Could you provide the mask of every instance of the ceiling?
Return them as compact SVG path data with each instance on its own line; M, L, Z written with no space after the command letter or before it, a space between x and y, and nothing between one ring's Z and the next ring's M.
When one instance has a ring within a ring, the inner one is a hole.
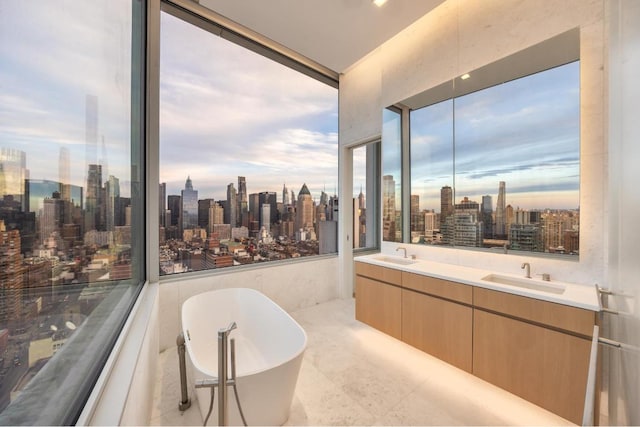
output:
M375 6L371 0L200 0L200 4L231 20L263 35L280 44L301 54L338 73L342 72L389 39L440 4L444 0L389 0L381 7Z

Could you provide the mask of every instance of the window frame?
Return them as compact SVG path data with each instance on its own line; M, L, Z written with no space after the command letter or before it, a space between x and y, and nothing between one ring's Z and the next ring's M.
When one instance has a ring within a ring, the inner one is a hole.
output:
M298 53L191 0L158 0L160 12L166 13L217 36L303 74L339 91L339 74L332 70ZM205 269L180 273L161 275L159 271L159 256L156 248L150 263L154 258L157 264L149 266L151 272L149 278L155 277L162 283L206 276L211 276L255 269L266 268L338 257L340 253L339 239L336 235L336 252L316 255L235 266L231 268ZM158 199L157 193L161 183L159 175L159 156L160 144L159 135L154 138L154 157L157 157L157 163L150 167L158 166L158 171L154 171L148 186L150 190L149 197ZM149 130L152 132L159 131L159 66L156 66L158 73L151 78L157 78L157 89L153 89L154 95L158 97L158 103L149 107L153 114L153 120L157 122L157 127ZM151 210L151 218L159 218L159 212L155 216L159 203L147 204L147 208ZM159 248L159 241L147 239L151 248L150 253L154 252L153 246ZM335 153L340 156L339 142ZM158 28L156 37L160 38L160 29ZM339 158L335 168L339 169ZM159 230L159 219L155 228ZM158 108L157 112L152 109ZM153 232L149 231L153 237Z

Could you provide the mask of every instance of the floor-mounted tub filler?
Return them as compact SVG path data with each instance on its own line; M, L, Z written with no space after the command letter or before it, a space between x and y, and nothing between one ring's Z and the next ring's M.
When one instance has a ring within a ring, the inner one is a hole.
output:
M191 392L195 391L203 421L209 416L208 423L214 425L224 418L229 425L243 425L241 410L248 425L281 425L287 421L307 340L306 333L299 324L280 307L263 294L255 290L246 288L232 288L198 294L188 299L182 306L182 332L184 336L187 356L191 369L189 384ZM218 375L219 367L228 377L220 376L227 385L221 394ZM223 353L228 355L227 360L218 360L219 341ZM217 408L224 406L226 400L226 415ZM214 391L214 399L211 403L211 391ZM226 342L233 339L235 345Z

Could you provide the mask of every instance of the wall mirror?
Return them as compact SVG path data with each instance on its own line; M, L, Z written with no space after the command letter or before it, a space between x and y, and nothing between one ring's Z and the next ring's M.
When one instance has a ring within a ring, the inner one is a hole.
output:
M579 253L580 119L580 87L579 32L576 28L477 69L468 71L448 81L403 100L383 110L382 202L383 240L428 245L486 250L512 250L576 257Z

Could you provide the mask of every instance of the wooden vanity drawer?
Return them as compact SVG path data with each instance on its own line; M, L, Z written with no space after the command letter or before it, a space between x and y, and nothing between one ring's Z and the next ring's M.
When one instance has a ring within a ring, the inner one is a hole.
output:
M398 270L361 262L355 262L355 271L356 275L367 277L380 281L393 284L401 287L402 277L402 272Z
M474 287L473 292L473 303L475 307L484 309L521 319L591 337L596 320L596 315L593 311L511 294L482 288Z
M405 288L454 301L471 305L473 301L473 287L459 283L417 274L414 273L402 272L402 286Z
M356 304L355 311L356 319L373 327L397 339L401 339L402 327L401 287L387 284L361 276L356 276Z

